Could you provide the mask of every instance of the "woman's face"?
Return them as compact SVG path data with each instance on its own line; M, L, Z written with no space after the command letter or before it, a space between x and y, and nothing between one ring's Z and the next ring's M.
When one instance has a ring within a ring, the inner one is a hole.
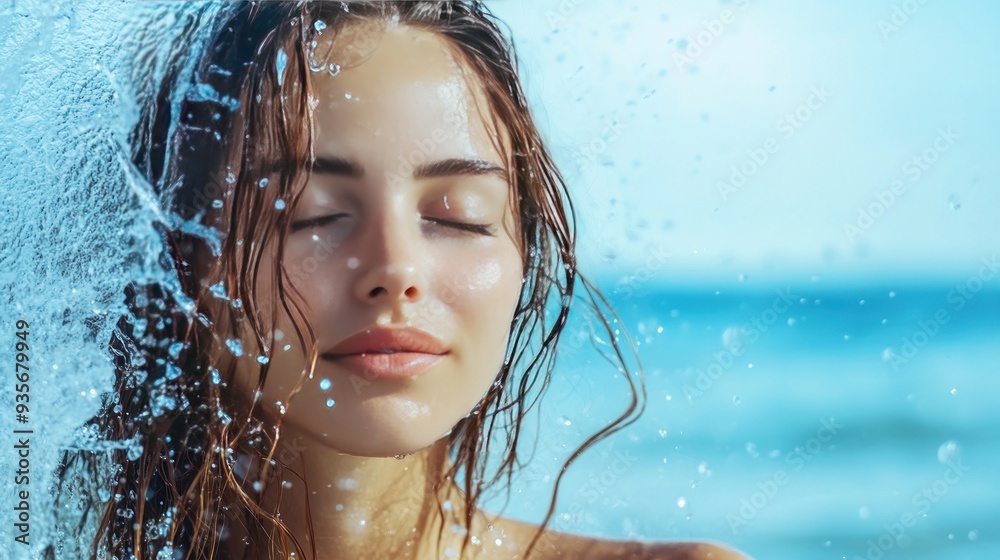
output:
M284 406L284 424L311 435L339 451L359 455L386 456L416 451L434 443L470 412L492 384L503 361L511 323L522 285L522 261L506 168L483 121L487 104L478 86L470 90L444 40L429 32L406 27L389 27L368 59L333 76L325 72L314 73L316 164L297 206L282 210L291 213L292 229L284 247L284 267L291 284L301 295L319 352L314 375L290 398L308 364L289 317L282 311L262 400L271 415ZM257 298L265 303L274 289L271 279L276 262L276 239L266 242ZM238 365L235 388L248 395L257 379L257 364L245 356ZM383 338L356 339L357 345L341 344L349 337L382 328ZM399 329L416 329L437 340L437 349L412 332ZM322 39L317 52L326 52Z

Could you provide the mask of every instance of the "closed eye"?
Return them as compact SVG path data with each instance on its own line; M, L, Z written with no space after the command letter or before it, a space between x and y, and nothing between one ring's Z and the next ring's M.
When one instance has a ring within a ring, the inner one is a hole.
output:
M294 232L302 229L314 227L320 227L344 217L348 217L350 214L342 213L307 219L294 222L291 223L291 231Z
M462 231L481 235L494 236L493 228L487 224L482 224L459 222L430 218L424 218L427 220L434 223L439 224Z
M481 235L494 236L493 228L487 224L470 223L430 218L425 218L427 221L462 231ZM351 216L345 213L336 214L296 221L291 223L291 231L293 232L308 228L317 227L321 227L342 218Z

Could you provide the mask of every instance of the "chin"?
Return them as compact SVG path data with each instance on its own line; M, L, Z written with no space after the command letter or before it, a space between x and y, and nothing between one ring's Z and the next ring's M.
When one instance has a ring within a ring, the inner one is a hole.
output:
M424 420L433 420L422 422L392 415L373 416L362 414L348 419L341 417L338 421L321 427L315 426L305 426L287 417L286 422L298 424L294 428L307 434L316 441L340 453L368 457L395 457L416 453L433 446L443 438L449 435L454 424L440 425L440 418Z

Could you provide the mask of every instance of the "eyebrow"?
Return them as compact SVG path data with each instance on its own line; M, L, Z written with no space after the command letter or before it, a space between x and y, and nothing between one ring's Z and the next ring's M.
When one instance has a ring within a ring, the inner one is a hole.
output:
M418 180L432 178L466 175L479 176L493 175L501 179L506 183L508 179L506 169L486 160L458 158L450 158L417 165L413 172L413 179ZM330 175L337 175L361 179L364 175L364 168L357 160L333 156L317 156L314 161L312 167L312 173Z

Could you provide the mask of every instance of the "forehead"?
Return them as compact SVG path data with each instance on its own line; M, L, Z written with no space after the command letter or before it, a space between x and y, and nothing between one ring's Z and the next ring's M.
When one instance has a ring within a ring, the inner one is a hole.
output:
M441 156L477 156L500 161L493 142L496 136L504 137L503 131L494 131L483 87L476 75L440 34L409 26L390 25L379 29L379 37L370 53L358 63L344 67L335 77L320 71L313 81L317 150L341 154L391 155L395 150L411 151L415 148ZM331 62L349 58L351 46L340 39L327 39L328 44L320 43L316 52L330 52ZM367 38L347 30L340 36L345 40L361 41Z

